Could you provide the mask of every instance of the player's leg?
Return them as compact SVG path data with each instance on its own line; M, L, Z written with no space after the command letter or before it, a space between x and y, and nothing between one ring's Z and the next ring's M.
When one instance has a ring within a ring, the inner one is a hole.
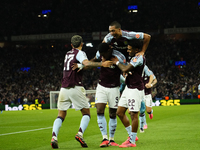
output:
M86 143L83 138L83 135L86 129L87 128L90 121L90 109L88 108L83 108L82 110L81 108L82 118L80 124L79 130L75 137L76 140L79 141L82 147L88 147Z
M140 91L137 89L131 89L127 88L127 92L126 95L128 108L130 112L132 123L132 129L129 141L124 144L123 144L118 147L134 147L136 146L135 141L137 140L135 140L137 136L138 124L138 113L140 110L141 106L141 102L143 99L144 95L144 91Z
M144 100L143 102L142 100L141 105L139 117L140 125L140 133L143 133L144 132L144 128L143 128L145 120L146 120L145 116L145 112L146 108Z
M111 108L109 108L109 118L110 116L109 125L109 139L110 143L108 143L112 146L119 146L119 144L115 143L114 138L115 130L116 132L117 122L116 113L117 109Z
M52 134L52 138L51 143L52 148L58 148L58 139L57 139L60 128L61 127L67 113L67 111L63 111L59 110L58 116L55 120L53 124Z
M152 103L152 98L151 94L147 94L149 95L145 95L146 103L146 110L149 115L149 118L152 119L153 118L153 114Z
M95 103L97 111L97 122L103 138L102 143L101 142L100 147L105 147L109 146L109 142L107 132L107 122L105 117L104 114L105 109L108 101L108 97L107 96L108 90L109 88L104 87L99 84L98 83L96 90L95 99Z
M117 111L116 113L117 115L120 119L124 126L127 131L128 135L128 139L123 143L121 144L127 143L125 142L129 141L130 135L131 135L131 131L132 127L131 127L129 119L126 115L127 114L125 114L128 107L127 102L126 96L127 86L126 86L123 92L119 101Z
M144 124L143 129L147 129L148 128L146 120L146 114L144 112Z
M57 138L59 133L60 127L61 127L67 113L68 108L70 107L71 103L68 99L67 92L68 94L69 89L61 88L58 99L58 114L57 118L54 121L53 125L52 134L51 144L52 148L58 148L58 138Z
M86 98L85 94L85 90L84 87L80 86L75 86L73 89L73 91L71 91L70 98L76 110L80 110L82 114L82 118L80 124L79 130L75 137L76 140L80 143L82 147L88 147L86 143L83 138L83 135L85 131L88 126L90 119L90 111L88 101Z
M132 126L132 130L130 139L131 143L135 144L135 139L137 135L138 125L138 112L132 112L131 110L131 114ZM137 145L133 145L133 147L135 146Z
M107 132L107 122L105 117L104 114L105 109L106 105L105 103L96 103L97 115L97 122L103 138L102 143L101 142L100 147L106 147L110 144L109 143Z
M109 110L109 118L110 116L109 123L109 141L110 141L109 145L114 146L119 146L119 144L115 143L114 138L115 130L116 132L117 122L116 113L118 106L120 94L119 87L114 87L112 88L108 88L107 90Z

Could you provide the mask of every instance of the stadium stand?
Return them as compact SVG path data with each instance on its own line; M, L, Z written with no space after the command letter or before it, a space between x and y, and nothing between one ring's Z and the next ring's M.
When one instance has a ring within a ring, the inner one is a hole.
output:
M200 72L199 68L200 64L200 54L198 49L200 46L198 34L193 38L177 38L170 35L163 36L163 29L167 28L182 27L199 27L199 6L191 1L184 2L179 0L169 1L165 0L161 1L153 0L146 1L142 0L137 3L139 10L137 14L128 13L127 9L127 5L132 4L130 0L126 2L122 0L114 1L101 0L95 1L84 0L80 1L76 0L69 2L65 0L32 0L14 1L11 3L5 0L2 0L0 7L1 26L0 35L0 41L4 41L4 36L8 36L7 46L0 48L1 55L0 56L0 104L13 104L34 103L35 98L39 98L39 102L49 103L49 91L59 91L61 82L63 62L63 58L66 52L71 48L69 41L43 42L39 41L35 43L29 42L18 44L13 43L9 41L10 36L17 35L48 34L46 33L70 33L74 32L83 34L98 31L107 31L109 23L115 20L119 21L122 25L123 29L138 31L148 32L158 31L159 35L153 35L146 53L147 64L155 74L158 81L157 85L153 89L153 99L163 99L166 95L170 98L191 99L198 97L198 86L200 83ZM96 68L85 72L83 81L84 85L87 90L95 89L98 81L99 69ZM94 41L94 48L90 48L84 47L89 59L93 58L96 51L95 47L102 41ZM51 10L46 17L38 17L42 10ZM175 61L180 61L182 60L186 61L186 65L182 65L175 66ZM178 6L176 7L168 7L170 6Z

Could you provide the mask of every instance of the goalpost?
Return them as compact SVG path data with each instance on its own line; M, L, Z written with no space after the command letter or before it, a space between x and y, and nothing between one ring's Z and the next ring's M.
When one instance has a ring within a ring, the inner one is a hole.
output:
M50 109L57 109L57 104L59 93L59 91L50 91ZM91 107L94 107L95 101L95 96L96 90L86 90L86 96L88 99L89 104L90 102Z

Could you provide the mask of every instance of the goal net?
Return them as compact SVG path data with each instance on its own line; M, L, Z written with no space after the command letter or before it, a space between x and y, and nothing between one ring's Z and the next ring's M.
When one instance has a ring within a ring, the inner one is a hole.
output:
M57 104L59 93L59 91L50 91L50 109L57 109ZM86 90L86 96L88 99L88 101L90 105L90 107L95 107L95 96L96 90ZM73 107L73 103L71 107L72 109Z

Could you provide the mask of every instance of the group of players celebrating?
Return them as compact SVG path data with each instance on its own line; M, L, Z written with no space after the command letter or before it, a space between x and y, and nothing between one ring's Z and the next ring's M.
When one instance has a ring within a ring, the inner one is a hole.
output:
M121 29L121 26L116 20L109 25L109 33L104 38L103 42L98 46L98 50L95 57L89 61L86 55L82 50L83 44L83 40L81 36L75 34L71 39L72 50L68 51L65 56L63 73L62 84L58 99L58 116L55 120L53 126L51 144L52 148L58 148L58 140L57 138L60 128L72 103L76 110L80 110L82 114L82 117L78 133L76 134L75 139L80 143L82 147L88 147L83 137L84 132L89 124L90 118L90 107L86 98L84 88L82 82L83 69L94 67L101 67L101 69L95 97L95 103L97 111L97 120L99 128L102 134L103 139L100 147L114 146L125 147L136 147L138 124L138 115L140 122L140 132L144 132L147 127L145 113L145 109L149 115L151 120L153 117L151 89L157 81L152 71L150 71L146 65L144 54L149 44L151 37L150 35L142 32L125 31ZM117 125L117 120L116 116L118 116L128 132L128 139L120 145L113 140ZM109 139L107 132L107 124L104 112L108 102L109 108ZM127 109L131 118L131 124L126 114ZM119 89L121 84L125 85L123 89ZM120 82L120 78L126 82L124 83Z

